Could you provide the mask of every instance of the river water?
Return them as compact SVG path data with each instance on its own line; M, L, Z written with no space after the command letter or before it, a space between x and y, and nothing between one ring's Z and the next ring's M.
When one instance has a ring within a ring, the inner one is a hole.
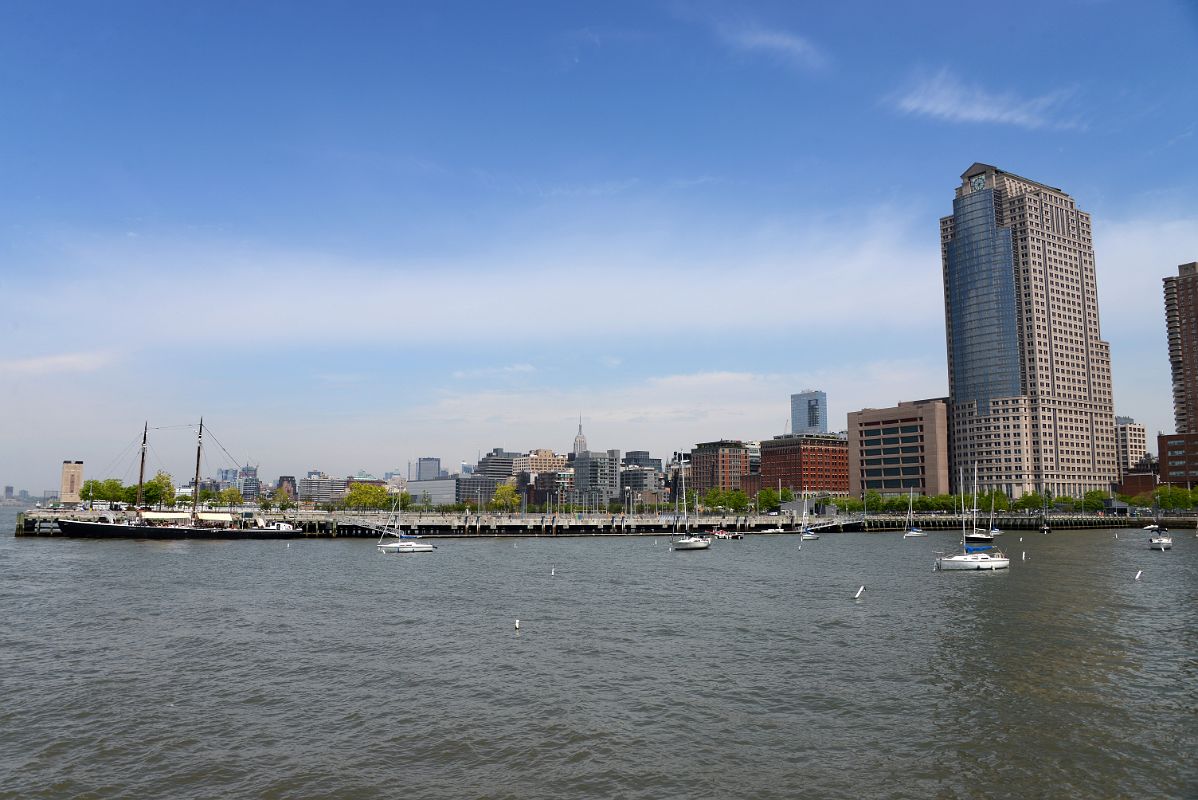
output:
M953 548L951 532L905 541L897 534L827 534L814 543L767 536L716 542L708 552L671 552L666 537L441 541L432 555L379 555L368 540L153 542L13 538L14 510L0 510L0 797L521 798L1198 798L1198 537L1177 531L1172 552L1150 552L1142 530L1008 534L1002 538L1013 568L998 574L932 572L933 550Z

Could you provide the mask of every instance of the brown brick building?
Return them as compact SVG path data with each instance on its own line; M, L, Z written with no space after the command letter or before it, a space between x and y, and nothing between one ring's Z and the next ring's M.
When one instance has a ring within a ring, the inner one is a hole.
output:
M688 488L702 494L712 489L724 491L741 489L741 478L749 473L749 451L742 441L720 440L720 441L697 444L691 452L690 481Z
M813 492L825 491L840 495L846 494L849 489L848 458L848 442L835 434L789 434L761 442L760 487L777 488L780 480L782 488L788 488L797 493L804 491Z

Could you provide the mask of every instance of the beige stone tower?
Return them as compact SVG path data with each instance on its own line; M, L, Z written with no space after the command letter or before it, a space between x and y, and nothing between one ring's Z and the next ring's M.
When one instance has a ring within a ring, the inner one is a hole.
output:
M976 463L980 491L999 489L1016 498L1033 491L1078 498L1088 490L1107 490L1117 477L1117 470L1109 343L1101 339L1090 219L1064 191L976 162L961 177L952 215L940 219L949 370L952 479L955 483L958 469L971 477Z

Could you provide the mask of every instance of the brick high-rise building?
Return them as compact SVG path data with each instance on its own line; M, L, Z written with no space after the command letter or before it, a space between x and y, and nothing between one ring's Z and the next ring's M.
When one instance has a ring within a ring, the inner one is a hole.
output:
M690 482L687 487L701 495L712 489L728 491L741 489L741 478L749 473L749 451L742 441L721 440L696 445L691 452L690 461Z
M961 177L951 215L940 219L950 394L950 464L954 481L958 467L971 476L976 464L979 491L998 489L1015 498L1034 491L1077 497L1092 489L1107 490L1117 477L1109 344L1101 338L1090 218L1064 191L976 162Z
M1179 265L1177 275L1163 278L1166 319L1176 432L1180 434L1198 433L1198 261Z
M834 434L789 434L761 441L760 488L777 488L780 481L781 487L796 492L828 492L838 495L847 494L849 486L848 441Z

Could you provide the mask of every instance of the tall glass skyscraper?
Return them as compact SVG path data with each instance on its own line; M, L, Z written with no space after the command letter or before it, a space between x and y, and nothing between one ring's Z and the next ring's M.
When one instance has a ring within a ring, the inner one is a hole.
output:
M1015 499L1033 491L1077 498L1092 489L1108 490L1117 473L1109 344L1101 339L1089 214L1078 210L1073 199L1062 191L977 162L964 173L953 204L953 215L940 219L950 394L950 469L955 483L959 469L971 478L976 464L980 491L999 489Z
M825 392L817 390L806 390L800 393L791 395L791 413L792 433L800 434L827 433L827 400Z

